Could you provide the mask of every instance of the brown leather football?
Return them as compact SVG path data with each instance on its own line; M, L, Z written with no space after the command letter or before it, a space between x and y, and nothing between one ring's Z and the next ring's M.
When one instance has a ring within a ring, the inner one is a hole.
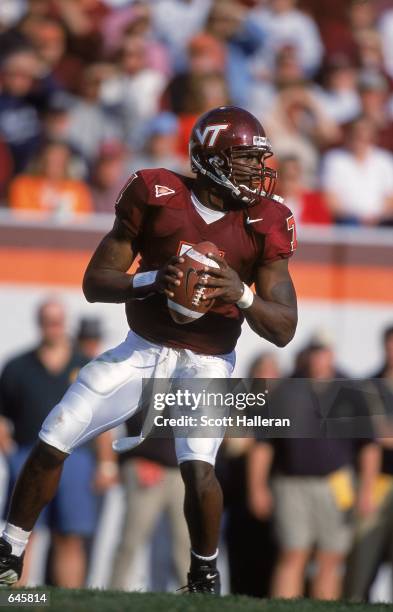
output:
M214 288L204 287L199 284L208 275L204 270L205 266L220 268L214 260L207 258L207 253L211 253L219 257L220 253L217 247L213 243L205 241L198 244L190 248L180 256L186 261L176 265L183 273L180 285L171 288L174 294L173 298L168 298L168 306L171 316L176 323L182 324L189 323L198 319L208 312L214 303L215 299L207 300L202 298L208 296Z

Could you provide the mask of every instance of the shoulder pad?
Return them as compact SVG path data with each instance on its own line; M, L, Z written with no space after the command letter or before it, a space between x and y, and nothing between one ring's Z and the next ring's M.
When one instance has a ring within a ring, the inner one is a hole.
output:
M148 169L137 171L144 182L146 189L146 204L156 206L163 206L168 203L172 207L181 208L184 201L184 192L190 190L187 184L188 178L163 168L156 169Z
M261 198L261 202L249 209L249 213L246 219L246 223L250 230L255 233L264 236L264 251L263 256L264 262L272 262L278 259L290 257L296 248L296 230L294 217L291 211L284 203L266 198Z
M293 215L291 211L284 203L284 199L278 195L274 199L272 198L261 197L259 203L248 209L247 214L246 223L254 233L266 234L274 230L275 226L281 226L284 220L285 221Z

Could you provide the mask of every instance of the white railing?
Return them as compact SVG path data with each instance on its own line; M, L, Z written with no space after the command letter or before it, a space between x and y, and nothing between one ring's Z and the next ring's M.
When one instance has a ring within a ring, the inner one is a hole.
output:
M328 225L330 226L314 225L298 225L298 238L300 242L309 243L359 245L374 245L378 247L393 246L393 227L365 227ZM14 212L0 208L0 228L10 227L14 228L21 227L25 228L30 226L35 229L64 229L92 232L106 232L113 226L114 214L100 214L80 215L69 218L61 218L54 216L45 218L38 213L30 212Z

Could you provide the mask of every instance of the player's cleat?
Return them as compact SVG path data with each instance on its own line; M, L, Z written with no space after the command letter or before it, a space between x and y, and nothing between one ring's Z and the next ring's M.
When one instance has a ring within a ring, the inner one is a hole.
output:
M0 536L0 587L9 587L15 584L19 579L22 573L23 565L23 561L24 553L20 558L12 554L12 546Z
M187 574L188 581L187 585L177 590L189 593L202 593L215 595L219 595L221 588L219 571L211 566L201 566L197 569Z

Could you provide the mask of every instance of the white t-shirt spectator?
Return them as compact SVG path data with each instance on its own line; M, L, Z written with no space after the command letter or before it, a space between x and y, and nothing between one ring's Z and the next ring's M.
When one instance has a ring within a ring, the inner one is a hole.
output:
M70 111L68 125L66 132L66 138L69 143L75 147L77 151L83 155L86 159L91 160L95 158L102 143L106 141L116 140L120 140L122 136L120 126L115 123L115 121L101 110L98 104L90 103L83 100L78 100Z
M374 146L364 161L358 161L350 151L343 149L336 149L327 153L323 160L322 185L324 190L334 194L342 206L344 213L348 215L363 218L381 215L383 213L386 197L393 197L393 157L389 152Z
M144 124L158 112L160 97L166 84L166 79L163 74L150 68L146 68L131 76L123 74L107 80L102 86L101 97L104 104L109 107L118 107L118 111L120 119L123 125L125 137L132 143L136 145L140 144L139 140L144 129Z
M27 3L23 0L1 0L0 5L0 22L4 28L9 28L16 24L22 17L26 12L27 7L26 6Z
M296 9L291 10L285 13L277 14L272 11L263 9L252 11L251 16L255 21L264 31L266 38L263 49L263 57L268 58L268 62L273 68L275 55L282 47L289 46L294 46L297 52L299 60L303 69L306 73L311 74L317 70L321 63L324 50L318 28L313 19L304 13Z
M171 47L173 52L183 50L192 36L202 30L212 5L212 0L192 0L185 2L182 0L157 0L151 4L151 8L153 20L153 27L159 38Z
M360 115L362 110L360 98L356 90L334 91L324 90L321 88L321 89L315 91L318 99L327 115L339 124L350 122Z

